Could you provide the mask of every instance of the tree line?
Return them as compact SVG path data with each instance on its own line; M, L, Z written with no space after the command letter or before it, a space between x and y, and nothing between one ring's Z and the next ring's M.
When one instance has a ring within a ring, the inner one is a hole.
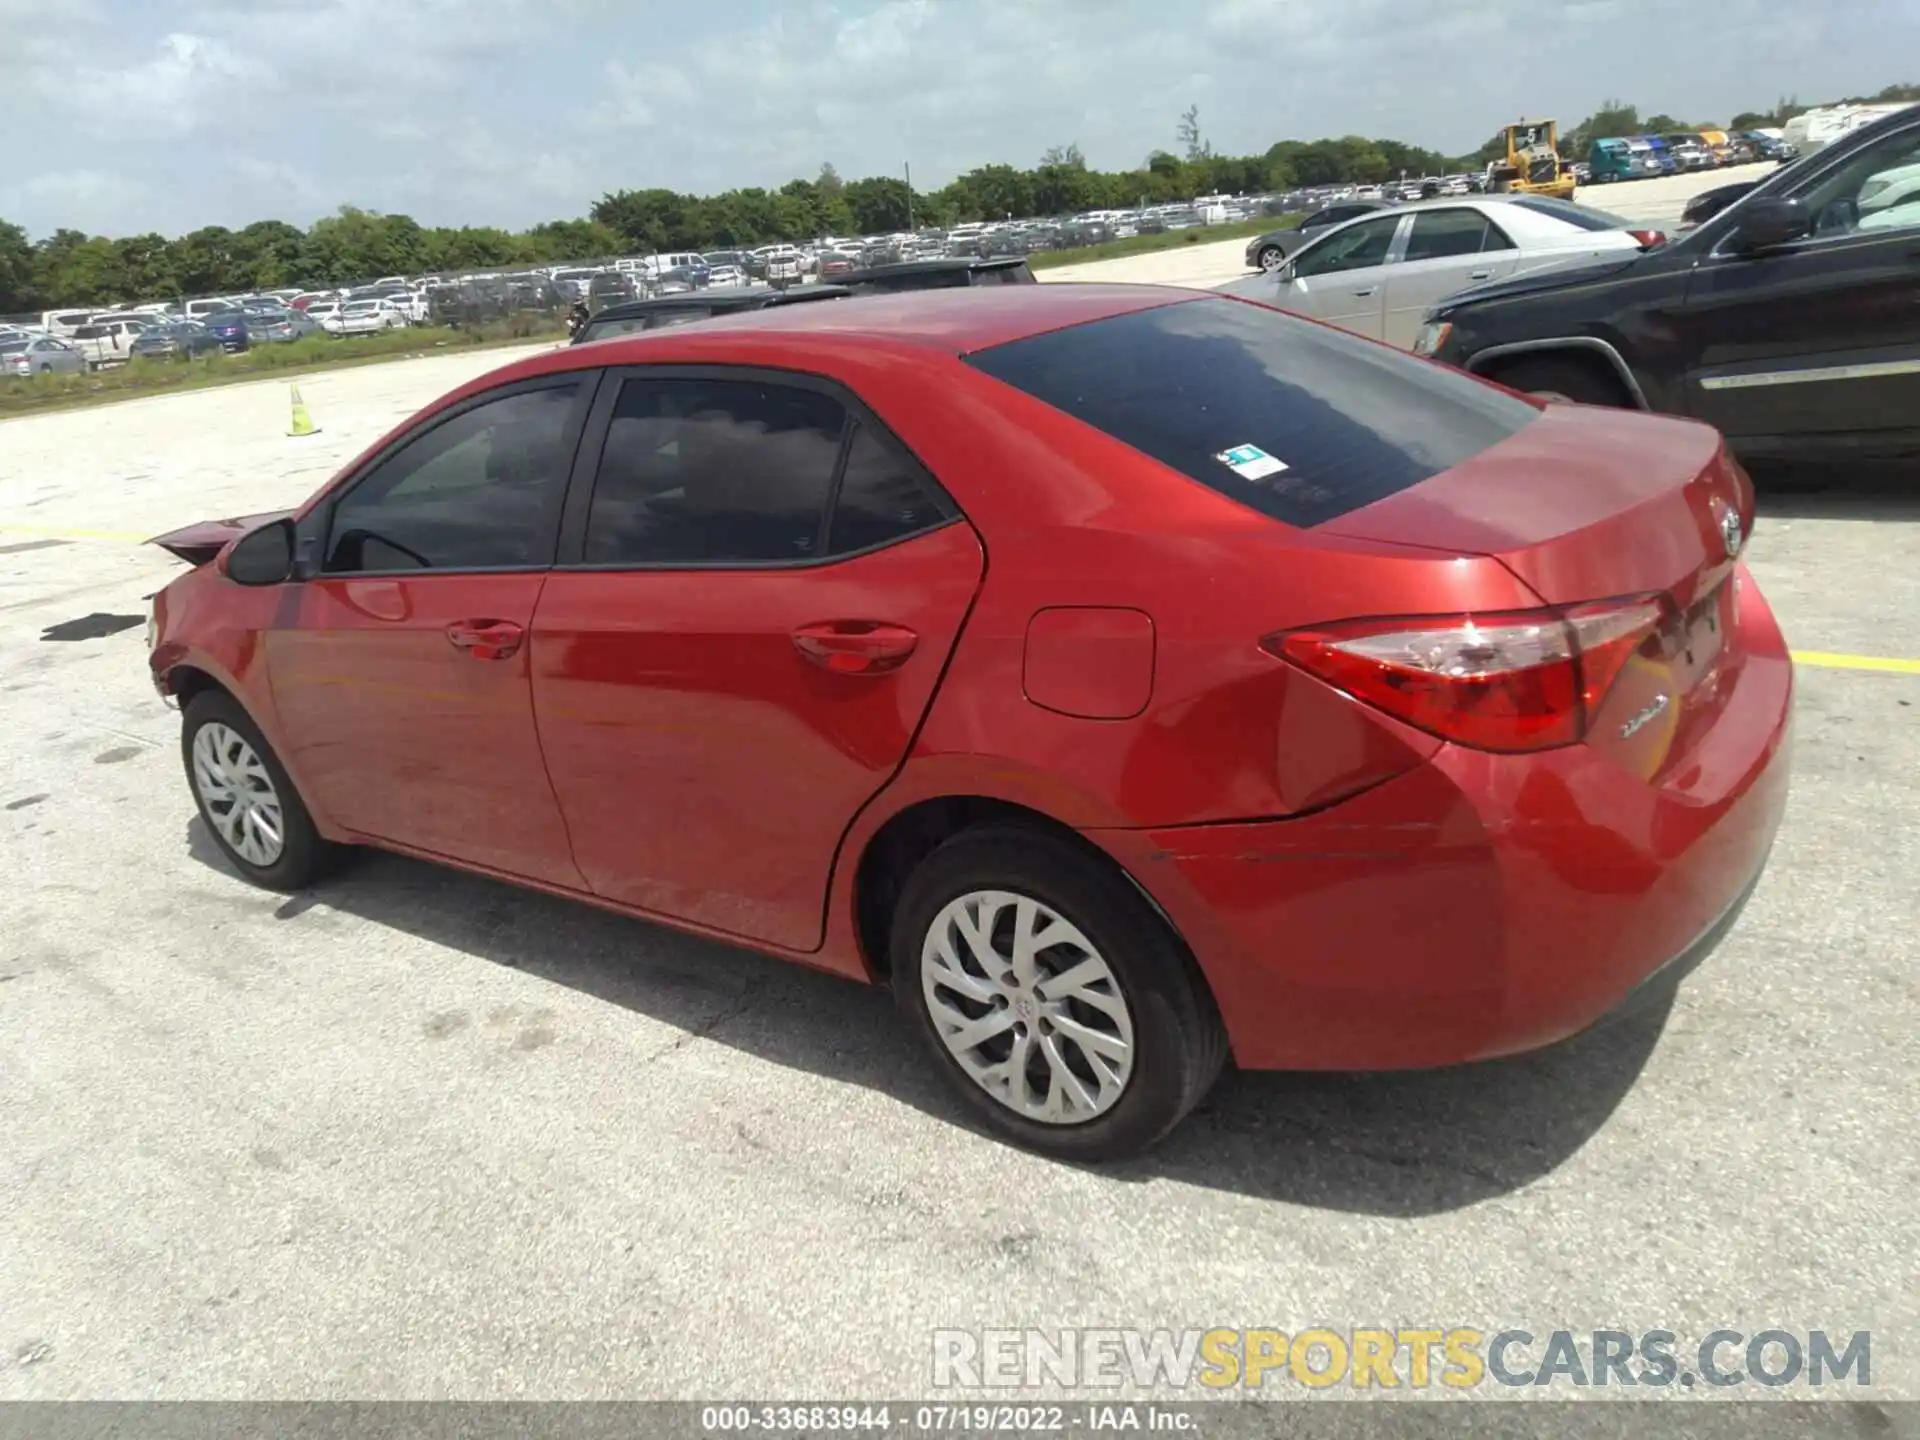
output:
M484 226L424 226L405 214L380 214L348 205L303 229L280 220L261 220L236 230L211 225L173 239L156 234L111 238L63 228L35 242L23 229L0 218L0 315L284 287L336 287L387 275L499 269L672 250L704 251L857 234L1178 202L1211 193L1249 194L1342 183L1363 184L1480 167L1504 144L1497 136L1474 155L1453 157L1403 142L1354 136L1280 141L1256 156L1218 155L1203 134L1196 108L1181 115L1173 150L1155 150L1135 169L1105 172L1089 168L1077 143L1052 147L1029 170L1006 164L982 165L933 192L911 191L904 176L843 180L831 165L774 189L744 188L704 197L660 188L624 189L601 196L585 218L550 221L519 232ZM1611 101L1561 137L1563 150L1583 156L1592 137L1700 128ZM1806 107L1785 98L1773 111L1736 114L1729 128L1777 124ZM1893 86L1866 101L1920 99L1920 86Z

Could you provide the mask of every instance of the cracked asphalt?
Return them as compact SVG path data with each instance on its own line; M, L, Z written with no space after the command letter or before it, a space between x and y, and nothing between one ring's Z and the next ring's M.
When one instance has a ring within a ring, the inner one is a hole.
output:
M301 381L321 436L287 440L284 387L248 386L0 424L0 864L0 1398L683 1398L925 1395L936 1327L1388 1326L1873 1331L1873 1398L1920 1398L1916 933L1920 912L1920 675L1803 668L1792 801L1768 876L1730 939L1666 1008L1525 1059L1421 1076L1232 1077L1166 1147L1129 1166L1080 1170L1021 1155L972 1132L920 1062L883 995L721 946L403 859L373 854L315 892L289 898L252 891L224 868L193 817L177 750L177 723L145 683L141 618L176 562L126 540L202 517L287 505L415 406L498 358L465 356L340 372ZM1920 504L1900 489L1769 496L1750 554L1796 649L1920 656Z

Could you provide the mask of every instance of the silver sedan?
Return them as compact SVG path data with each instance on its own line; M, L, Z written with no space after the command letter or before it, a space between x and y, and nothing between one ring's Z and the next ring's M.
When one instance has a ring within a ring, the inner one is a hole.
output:
M1524 195L1431 200L1406 205L1329 228L1274 272L1231 282L1219 288L1410 350L1429 307L1461 289L1545 268L1610 257L1626 262L1666 237L1621 218L1571 201Z
M30 334L11 338L0 338L0 376L26 377L55 373L85 373L89 367L82 352L66 341L47 335Z

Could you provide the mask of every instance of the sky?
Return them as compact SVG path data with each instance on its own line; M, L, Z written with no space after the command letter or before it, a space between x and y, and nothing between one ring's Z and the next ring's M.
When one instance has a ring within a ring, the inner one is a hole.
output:
M1462 154L1521 116L1576 123L1612 97L1698 123L1795 95L1810 102L1920 81L1920 7L1911 0L1566 0L725 0L0 0L0 215L40 238L59 226L118 236L278 218L303 226L346 203L440 224L525 225L582 215L607 191L658 186L697 194L813 176L828 161L847 179L911 168L915 189L930 190L983 163L1035 164L1046 147L1076 142L1096 169L1130 168L1174 141L1181 111L1196 104L1204 137L1222 154L1260 153L1277 140L1359 133Z

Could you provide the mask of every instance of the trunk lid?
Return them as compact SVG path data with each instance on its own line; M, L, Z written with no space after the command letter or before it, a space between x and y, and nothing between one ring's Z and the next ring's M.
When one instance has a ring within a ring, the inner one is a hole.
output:
M1581 406L1548 404L1539 418L1509 438L1430 479L1316 527L1321 533L1464 552L1496 558L1549 604L1572 604L1633 594L1662 593L1684 610L1725 578L1751 525L1753 493L1744 473L1730 460L1716 431L1696 423ZM1734 542L1729 546L1729 512L1739 520Z
M211 562L229 542L261 526L291 516L292 510L280 510L233 518L201 521L155 537L147 542L158 546L197 567Z
M1342 536L1437 546L1495 558L1546 603L1569 606L1624 597L1661 596L1659 622L1641 641L1591 721L1587 740L1648 782L1664 783L1687 769L1735 688L1746 658L1733 641L1739 630L1735 572L1753 518L1752 483L1728 455L1717 433L1697 423L1551 403L1536 423L1449 471L1321 527Z

